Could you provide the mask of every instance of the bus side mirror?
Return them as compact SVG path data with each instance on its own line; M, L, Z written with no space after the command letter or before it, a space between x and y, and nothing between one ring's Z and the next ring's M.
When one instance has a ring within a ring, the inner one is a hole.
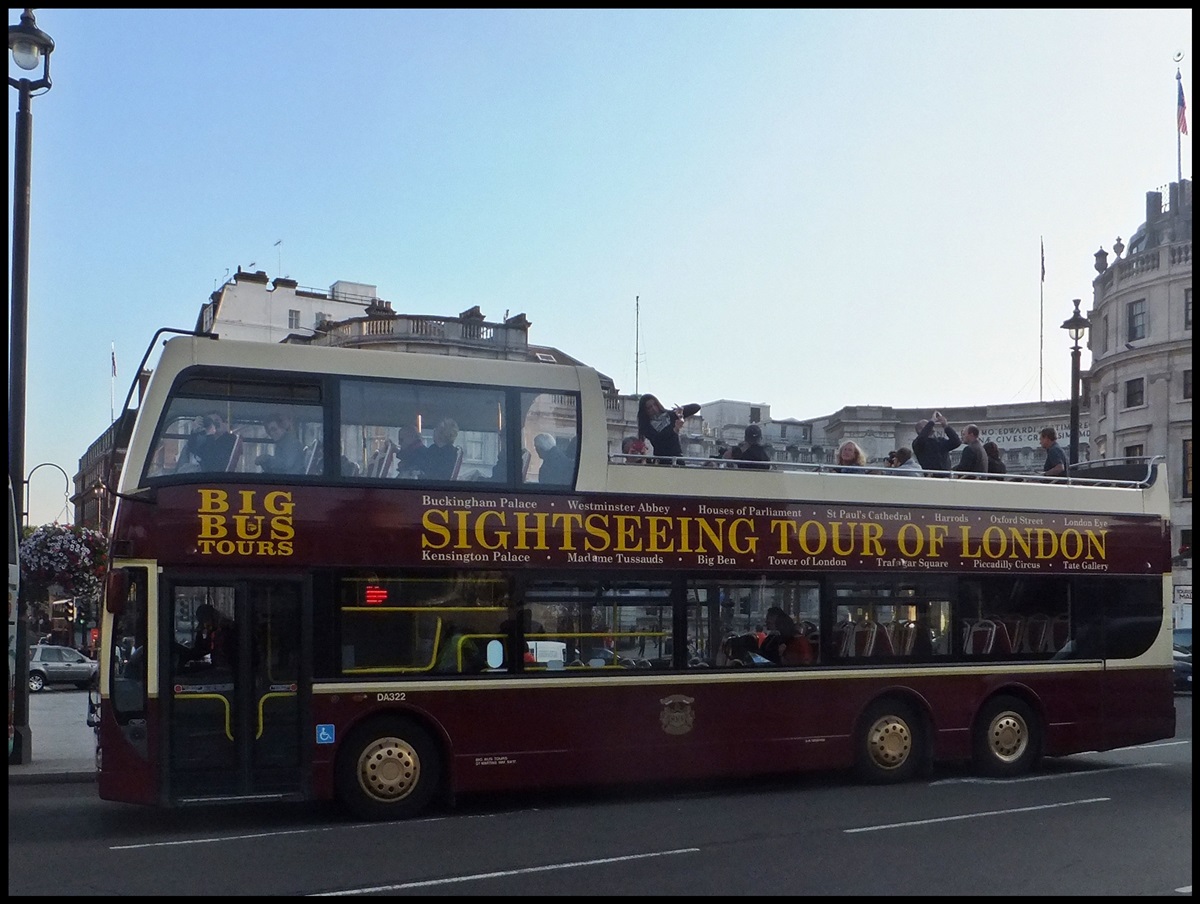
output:
M111 569L106 578L105 597L105 608L108 613L115 615L121 615L124 610L129 588L129 575L125 568Z

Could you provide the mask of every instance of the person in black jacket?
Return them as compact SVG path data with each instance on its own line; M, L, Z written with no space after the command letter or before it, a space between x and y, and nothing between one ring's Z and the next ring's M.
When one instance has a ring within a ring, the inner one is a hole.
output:
M682 455L679 433L685 419L699 412L701 406L697 404L690 404L667 410L653 394L645 394L639 399L638 418L639 437L649 441L656 456L671 456L659 459L658 464L675 464L674 459Z
M770 456L762 445L762 431L758 424L751 424L745 428L745 441L729 450L728 455L731 459L739 460L738 468L766 470L770 468Z
M952 467L950 452L963 444L955 429L949 426L946 418L940 411L934 411L932 419L919 421L916 425L917 435L911 447L922 469L929 471L950 471ZM934 436L934 426L941 426L944 432L944 437Z
M995 442L991 441L983 444L988 461L988 472L991 474L1007 474L1007 464L1003 461L999 447Z
M965 444L959 463L953 470L960 472L981 473L988 473L988 458L979 437L979 428L973 423L964 428L962 437Z

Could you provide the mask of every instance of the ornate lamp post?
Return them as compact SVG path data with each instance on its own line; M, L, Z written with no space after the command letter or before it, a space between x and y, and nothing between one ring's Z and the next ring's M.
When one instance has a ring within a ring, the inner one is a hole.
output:
M22 523L24 527L29 527L29 515L31 495L30 482L35 472L43 467L51 467L56 469L63 475L65 482L65 498L69 500L71 492L71 478L62 467L52 462L43 462L34 466L24 478L25 504L22 513Z
M34 79L9 77L9 84L18 90L19 100L15 132L11 280L9 407L9 452L10 476L13 487L22 487L24 479L28 281L28 254L30 207L31 140L32 122L30 98L50 89L50 56L54 48L54 41L37 27L32 9L26 7L18 25L9 25L8 42L14 64L28 73L42 66L41 77ZM17 659L15 697L13 706L14 742L9 761L11 765L30 762L30 736L28 722L28 657L26 631L26 607L22 592L18 605Z
M1089 321L1079 311L1081 299L1073 299L1074 311L1072 316L1061 325L1067 332L1073 342L1072 351L1071 387L1069 460L1071 465L1078 464L1079 455L1080 409L1080 364L1081 352L1080 341L1089 326Z

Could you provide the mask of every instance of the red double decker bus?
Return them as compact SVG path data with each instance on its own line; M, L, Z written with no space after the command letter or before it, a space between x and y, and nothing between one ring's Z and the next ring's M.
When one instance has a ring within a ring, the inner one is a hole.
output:
M984 775L1018 776L1046 757L1115 748L1173 736L1168 491L1157 462L1111 464L1069 479L916 477L778 463L753 472L687 458L671 466L613 452L600 381L589 367L246 343L187 336L168 339L139 406L117 495L102 629L99 791L104 799L168 806L239 800L337 799L360 818L404 818L457 794L579 784L651 782L848 768L870 782L904 781L941 762L970 761Z

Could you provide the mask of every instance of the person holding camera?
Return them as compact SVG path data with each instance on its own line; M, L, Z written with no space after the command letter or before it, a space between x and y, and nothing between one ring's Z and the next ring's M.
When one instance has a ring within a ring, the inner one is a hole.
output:
M912 449L921 467L926 471L947 472L952 469L950 452L963 444L958 434L948 423L944 415L939 411L934 411L931 419L918 421L916 425L917 435L912 443ZM934 435L935 426L943 428L944 436ZM932 476L947 476L943 474L936 474Z
M192 426L192 433L184 447L185 456L181 456L181 463L195 461L194 469L203 472L222 472L227 470L237 439L221 412L213 411L195 419Z
M924 472L914 457L911 449L907 447L901 447L889 453L887 461L889 472L902 476L923 476Z
M654 463L663 464L683 464L677 458L682 455L681 443L679 433L686 419L699 412L701 406L694 403L676 407L669 410L664 407L655 395L645 394L640 397L637 417L639 437L650 442L655 456L670 456L657 458Z
M771 457L762 444L762 430L758 424L751 424L745 428L744 441L728 451L728 457L739 462L737 467L749 469L770 470Z

